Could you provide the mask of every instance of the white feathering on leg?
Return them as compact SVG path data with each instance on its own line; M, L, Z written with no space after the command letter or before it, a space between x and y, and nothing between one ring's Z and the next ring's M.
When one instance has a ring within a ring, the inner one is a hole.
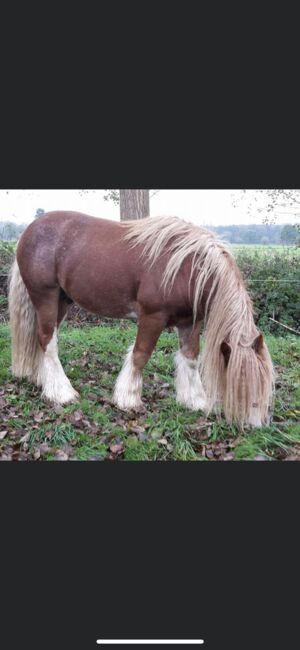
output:
M180 350L175 354L176 374L175 380L176 390L176 398L178 402L193 410L204 410L206 406L206 396L201 382L199 370L200 358L195 360L189 359L183 355Z
M114 391L113 398L114 403L121 409L128 410L140 407L142 404L141 397L143 380L142 379L142 373L133 365L133 344L128 350L123 367L117 379Z
M36 382L38 386L42 386L42 396L54 403L63 404L76 400L78 398L78 394L73 388L63 369L58 356L57 337L57 330L55 329L52 338L46 348L45 352L41 352L39 359L39 364L36 377Z

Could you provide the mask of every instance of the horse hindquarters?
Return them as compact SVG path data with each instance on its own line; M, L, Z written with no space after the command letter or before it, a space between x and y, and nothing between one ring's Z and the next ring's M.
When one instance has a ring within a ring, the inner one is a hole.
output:
M42 387L42 395L51 402L62 404L72 401L78 396L64 372L58 357L57 338L57 327L65 312L65 305L60 303L60 288L50 289L45 289L38 294L27 290L22 278L16 259L12 267L9 291L9 305L12 341L12 373L18 377L27 377L33 382Z

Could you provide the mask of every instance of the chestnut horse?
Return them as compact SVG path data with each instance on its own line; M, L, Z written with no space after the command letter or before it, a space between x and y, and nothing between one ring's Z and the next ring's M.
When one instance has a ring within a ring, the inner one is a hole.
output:
M260 426L268 422L274 382L272 361L262 335L255 326L251 301L248 295L240 272L230 252L224 243L217 240L213 233L174 217L150 217L146 219L119 223L74 212L49 212L29 225L19 240L10 280L9 303L12 337L12 373L18 377L27 377L41 387L43 396L54 403L65 404L78 398L59 361L57 342L57 332L70 304L74 302L90 312L113 318L136 318L138 322L137 340L129 350L115 386L113 401L121 410L141 408L142 370L149 359L164 328L174 326L178 329L180 349L176 354L176 392L178 402L189 408L210 411L223 409L227 421L243 425ZM203 324L205 345L200 365L199 338Z

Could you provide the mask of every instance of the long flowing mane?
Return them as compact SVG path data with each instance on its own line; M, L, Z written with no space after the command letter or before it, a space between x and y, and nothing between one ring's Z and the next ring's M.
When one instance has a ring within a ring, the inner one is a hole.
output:
M263 340L255 350L255 342L261 337L254 321L252 304L239 269L228 247L211 232L205 229L186 222L176 217L149 217L146 219L122 223L126 229L124 238L134 246L139 244L142 248L142 254L152 266L163 253L168 253L166 266L162 278L163 289L171 288L182 265L188 257L191 261L190 281L194 279L193 313L195 322L204 290L209 280L211 285L206 301L204 321L205 345L202 358L201 372L208 399L208 408L217 407L222 401L227 421L245 422L252 408L257 408L262 422L267 420L268 410L273 390L274 375L272 362L267 348ZM225 342L230 350L230 357L226 365L226 360L221 352L221 346Z

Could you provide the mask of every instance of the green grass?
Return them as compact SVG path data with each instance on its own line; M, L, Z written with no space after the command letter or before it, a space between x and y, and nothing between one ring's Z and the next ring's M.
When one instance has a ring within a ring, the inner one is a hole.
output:
M79 401L66 407L53 408L41 399L40 390L24 380L18 382L12 378L10 371L10 334L8 325L0 325L0 403L2 407L0 418L0 431L8 431L0 443L0 455L11 458L55 459L60 455L66 458L81 460L123 459L128 460L250 460L256 458L281 459L298 454L300 447L300 392L299 379L300 339L292 336L282 338L268 335L267 342L277 370L278 382L273 420L270 426L241 433L226 424L222 418L211 415L208 419L200 412L190 412L175 402L173 367L173 354L178 347L175 333L164 332L144 372L143 400L148 411L144 414L122 413L109 400L127 348L135 338L136 326L121 321L111 326L73 328L65 324L60 333L60 358L67 374L80 395Z
M259 244L244 244L242 243L238 244L230 243L229 245L233 252L237 251L241 251L244 249L247 253L252 252L254 253L258 251L264 254L270 254L281 253L285 255L288 254L295 255L295 254L300 256L300 247L284 245L266 244L265 245Z

